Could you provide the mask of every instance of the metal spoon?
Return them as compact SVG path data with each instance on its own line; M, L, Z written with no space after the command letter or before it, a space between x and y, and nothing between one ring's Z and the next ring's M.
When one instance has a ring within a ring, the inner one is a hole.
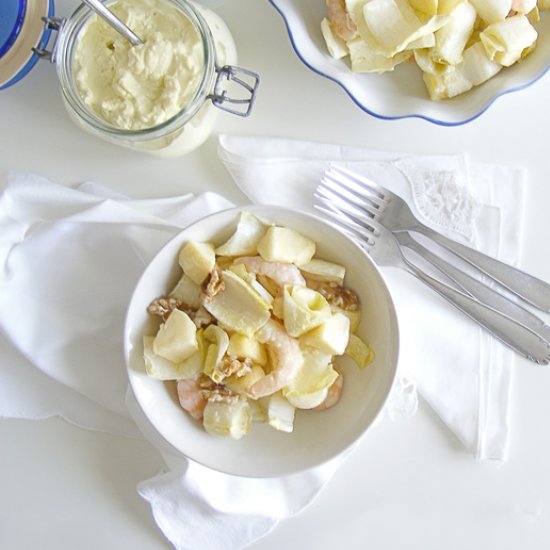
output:
M99 0L82 0L86 4L129 41L135 46L138 45L143 44L143 40L139 37L130 29L110 10Z

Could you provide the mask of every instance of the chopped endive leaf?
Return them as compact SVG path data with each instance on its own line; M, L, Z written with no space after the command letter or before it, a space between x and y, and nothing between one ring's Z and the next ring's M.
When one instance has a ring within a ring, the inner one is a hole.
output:
M314 258L309 262L299 266L302 273L306 278L318 281L322 281L335 282L342 285L345 277L346 270L344 266L331 262L315 258Z
M467 79L463 73L454 66L448 66L448 68L440 72L435 73L423 72L423 79L431 99L436 100L452 98L468 91L473 87L472 82Z
M350 338L345 352L361 369L364 368L374 360L374 353L371 347L356 335L352 334Z
M274 298L266 288L259 282L255 278L251 277L248 281L252 287L261 297L265 302L271 305L273 304Z
M436 74L424 73L423 77L429 93L432 99L439 99L450 98L465 92L469 90L473 87L484 82L496 74L502 69L501 65L489 59L481 42L476 42L465 50L462 62L455 66L449 66L444 70Z
M249 274L244 264L231 264L227 269L235 274L245 281L247 281Z
M332 365L332 359L331 354L322 351L308 346L301 346L302 354L304 359L303 363L294 380L283 389L283 395L288 398L307 396L318 392L331 386L338 376Z
M281 393L282 392L277 392L269 397L269 400L267 408L267 416L269 425L278 430L289 433L293 431L293 426L295 411L295 409Z
M406 49L409 44L437 30L447 22L447 16L434 15L424 23L418 18L414 10L406 0L370 0L363 6L363 15L371 35L378 44L380 52L389 57Z
M431 16L440 13L438 7L439 9L439 4L438 0L410 0L411 7L418 11Z
M467 1L462 1L449 15L449 20L447 24L435 32L436 44L429 52L429 56L435 63L442 63L450 65L456 65L462 61L463 52L473 30L477 15L473 6Z
M424 35L417 39L409 43L405 49L406 50L414 50L420 48L432 48L436 42L435 37L435 33L434 32Z
M498 63L504 66L509 66L513 64L521 58L524 51L534 45L537 39L537 33L525 15L517 15L507 18L501 22L492 24L480 33L480 39L490 60Z
M283 304L284 320L284 325L287 332L290 336L297 337L319 325L331 316L331 309L326 299L318 292L304 286L294 286L286 285L284 289L284 300Z
M183 361L179 363L174 363L154 353L153 348L153 344L154 336L143 336L143 355L147 374L151 377L160 380L172 380L192 378L202 370L202 366L204 350L200 349Z
M441 15L450 14L456 7L456 6L464 0L439 0L438 5L438 13Z
M438 0L410 0L410 4L415 10L423 13L427 15L436 15L439 11L439 4Z
M216 325L211 324L205 329L203 334L205 343L207 347L203 370L214 382L219 383L223 381L224 377L219 368L223 358L228 348L229 338L226 332Z
M540 23L540 13L539 9L535 6L531 11L526 14L529 21L532 25L536 25L536 24Z
M480 18L488 24L499 22L504 20L510 12L512 5L512 0L470 0Z
M274 281L268 277L260 274L256 274L256 279L269 294L274 298L278 296L280 292L280 286Z
M525 15L533 14L534 18L538 21L538 16L534 12L538 13L537 4L537 0L512 0L512 10L518 14Z
M324 402L327 397L328 393L328 388L323 388L321 390L307 394L303 394L299 395L295 394L287 394L286 397L289 403L296 408L301 409L312 409L319 406Z
M350 55L351 69L354 73L384 73L388 71L393 71L397 65L407 60L411 55L409 51L399 52L389 58L383 54L373 51L366 43L359 39L348 42Z
M222 274L223 288L208 301L204 301L204 308L224 326L233 331L239 332L250 337L270 318L269 304L246 282L229 270L224 270Z
M222 256L242 256L255 255L257 250L257 244L264 235L269 225L263 222L256 216L246 211L241 211L235 232L232 235L225 243L216 248L216 254Z
M252 423L252 417L250 407L246 400L238 399L229 402L209 400L204 410L203 417L203 424L206 431L211 434L222 437L230 437L234 439L239 439L250 431Z
M333 32L329 21L327 18L323 18L321 22L321 31L329 53L334 59L340 59L349 54L348 49L344 40Z
M425 73L436 75L446 70L447 66L436 62L431 58L430 53L430 49L426 48L422 48L414 50L414 58L416 63L421 70Z
M267 414L267 409L268 403L261 399L256 400L250 399L248 402L250 409L252 422L261 423L267 422L268 419Z

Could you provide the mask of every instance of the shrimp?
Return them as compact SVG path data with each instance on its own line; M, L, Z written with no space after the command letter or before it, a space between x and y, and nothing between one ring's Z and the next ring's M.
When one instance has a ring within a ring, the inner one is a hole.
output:
M243 264L249 272L268 277L281 287L285 285L304 285L305 287L306 282L299 269L294 265L281 262L273 262L267 261L258 256L252 257L241 257L235 260L234 264Z
M357 36L357 28L346 9L345 0L326 0L329 21L333 32L345 41L349 41Z
M285 330L281 324L270 320L256 333L257 341L269 345L273 353L273 359L274 367L272 371L252 384L248 390L253 399L257 399L274 393L290 383L294 378L303 364L303 356L297 340L291 337Z
M197 420L201 420L203 416L203 412L208 400L203 394L199 376L189 379L180 379L177 383L177 392L180 405L190 416Z
M335 367L335 369L338 373L338 376L331 386L330 386L326 397L324 401L312 410L320 411L325 410L335 405L339 401L343 389L343 385L344 381L342 369L339 367Z

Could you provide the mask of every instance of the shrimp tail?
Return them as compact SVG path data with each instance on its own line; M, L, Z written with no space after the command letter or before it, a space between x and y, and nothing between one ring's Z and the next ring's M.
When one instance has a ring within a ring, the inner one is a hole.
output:
M325 400L312 410L320 411L326 410L334 406L339 400L341 396L343 389L344 379L342 369L336 366L335 369L338 373L338 376L331 386L330 386Z

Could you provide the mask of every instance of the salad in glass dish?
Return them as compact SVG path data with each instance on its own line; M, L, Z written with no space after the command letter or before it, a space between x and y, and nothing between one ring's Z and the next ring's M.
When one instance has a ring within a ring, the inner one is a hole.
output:
M519 62L534 50L538 36L536 26L540 19L540 12L550 8L549 0L326 0L327 16L321 20L321 30L331 56L337 59L348 58L352 72L381 73L394 70L402 62L414 61L420 69L430 98L434 100L451 98L464 93L492 78L503 69Z

